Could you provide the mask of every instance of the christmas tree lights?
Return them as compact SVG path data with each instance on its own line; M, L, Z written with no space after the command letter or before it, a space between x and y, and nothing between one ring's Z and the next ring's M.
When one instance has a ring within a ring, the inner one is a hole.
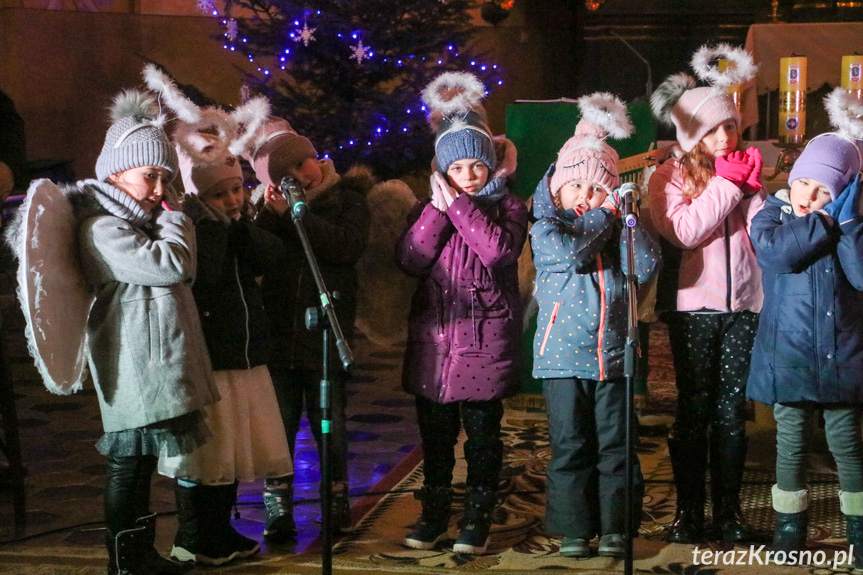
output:
M474 31L468 11L470 0L309 0L304 4L287 1L261 0L226 0L223 15L208 2L198 0L201 11L220 18L224 29L221 41L226 51L243 53L256 70L245 79L252 92L269 96L275 114L285 117L301 133L310 138L323 157L332 157L340 170L358 162L371 165L381 177L396 177L429 164L434 148L419 93L434 77L446 71L471 71L490 88L503 83L500 67L484 61L467 45ZM245 17L232 19L232 12L241 10Z

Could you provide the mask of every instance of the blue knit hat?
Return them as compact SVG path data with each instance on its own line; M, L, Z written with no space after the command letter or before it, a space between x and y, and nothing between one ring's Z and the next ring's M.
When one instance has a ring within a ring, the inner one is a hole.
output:
M146 166L163 167L169 171L171 181L178 173L178 156L163 127L165 119L159 113L155 101L155 97L148 93L135 90L128 90L115 97L111 109L112 124L108 130L104 144L96 165L96 175L99 180L106 181L109 176L131 169Z
M485 92L484 86L474 75L467 73L457 73L449 72L439 76L427 86L422 95L423 100L429 109L429 122L436 135L435 140L436 164L444 174L453 162L464 159L474 159L482 161L493 171L498 166L491 131L487 123L485 111L480 102Z

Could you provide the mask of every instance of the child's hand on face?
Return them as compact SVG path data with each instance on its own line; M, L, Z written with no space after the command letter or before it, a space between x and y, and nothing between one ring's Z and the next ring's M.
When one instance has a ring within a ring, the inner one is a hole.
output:
M270 185L267 188L264 194L264 204L280 216L284 214L289 208L287 200L284 197L274 186Z
M445 206L442 208L438 207L442 211L446 211L456 198L457 194L453 188L448 184L443 176L440 172L436 171L432 174L431 181L431 185L433 193L432 198L433 204L435 200L436 195L440 197L437 203L441 203Z
M750 177L755 167L755 158L741 151L735 151L730 154L717 157L715 161L715 170L717 175L727 180L741 189Z
M753 159L753 169L745 183L744 182L743 191L745 196L749 196L754 194L760 192L763 187L760 180L763 164L763 160L760 151L754 147L750 147L746 150L745 154Z
M431 204L441 212L445 212L447 208L447 205L440 187L437 183L434 172L430 177Z
M611 211L614 216L618 217L621 215L620 202L620 198L616 189L615 191L610 194L608 194L606 198L603 202L600 207Z

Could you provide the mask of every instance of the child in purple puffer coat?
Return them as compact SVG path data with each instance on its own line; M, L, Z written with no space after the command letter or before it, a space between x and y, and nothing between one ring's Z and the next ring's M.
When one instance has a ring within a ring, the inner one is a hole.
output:
M522 320L516 264L526 238L528 213L523 202L508 192L506 178L515 171L515 148L506 138L493 138L480 103L485 87L468 73L445 73L428 86L422 96L430 111L429 121L436 133L436 159L431 180L431 196L415 207L396 252L397 264L408 274L420 280L410 308L408 341L403 374L403 387L415 396L424 454L424 486L417 496L422 502L422 515L404 542L411 548L430 549L447 536L455 459L454 450L462 424L468 437L463 448L468 468L464 518L453 551L483 555L487 549L503 454L500 426L503 411L502 398L515 392Z

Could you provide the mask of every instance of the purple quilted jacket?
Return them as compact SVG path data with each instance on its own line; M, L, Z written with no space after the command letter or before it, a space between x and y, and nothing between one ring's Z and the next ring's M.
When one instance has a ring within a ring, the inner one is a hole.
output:
M483 209L469 195L461 194L444 214L432 205L429 200L422 201L410 216L410 223L397 248L397 262L405 273L421 278L410 309L408 341L402 379L405 390L439 403L498 399L515 393L522 326L516 263L526 239L528 213L523 201L507 192L498 202Z

